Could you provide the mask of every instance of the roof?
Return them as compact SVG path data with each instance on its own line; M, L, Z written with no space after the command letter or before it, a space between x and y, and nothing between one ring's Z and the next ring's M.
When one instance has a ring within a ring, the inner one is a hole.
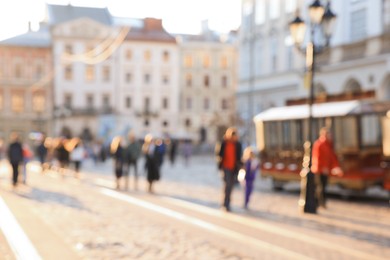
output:
M126 35L126 40L141 41L150 41L161 42L176 43L176 39L163 28L161 19L149 18L145 18L141 27L131 27L131 28L127 36Z
M319 118L341 116L345 116L358 113L362 111L361 101L354 100L352 101L337 102L321 103L312 105L312 116L315 118ZM303 105L289 106L277 107L271 108L255 116L254 119L255 122L260 121L275 121L286 120L303 119L309 117L309 104Z
M89 18L96 21L106 25L112 25L112 21L111 16L107 8L103 8L83 7L68 5L55 5L47 4L48 16L48 22L50 25L54 25L80 18Z
M20 47L50 47L51 45L51 36L49 31L47 27L41 27L39 31L28 31L27 33L20 35L4 40L0 42L0 45L6 45Z

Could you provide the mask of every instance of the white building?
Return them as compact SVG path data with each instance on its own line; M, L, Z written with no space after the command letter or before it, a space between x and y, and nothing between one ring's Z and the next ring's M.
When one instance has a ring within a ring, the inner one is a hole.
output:
M66 135L83 136L87 139L97 135L101 124L101 116L106 115L113 115L117 101L118 89L115 72L117 67L117 50L124 39L128 30L113 26L111 16L106 8L92 8L71 6L47 5L48 11L48 22L51 28L54 74L55 135Z
M242 0L242 25L240 33L240 70L239 89L237 93L239 114L247 122L246 131L250 127L250 141L254 143L254 126L251 119L256 114L272 106L281 106L299 99L304 100L308 95L308 91L304 86L303 76L305 68L304 56L297 51L290 43L288 23L293 20L297 6L301 12L301 18L308 22L307 10L311 0L300 1L294 0ZM337 15L336 27L333 33L329 51L323 53L317 58L314 88L317 99L327 100L359 97L383 99L390 99L390 38L389 34L390 20L390 0L345 0L331 2L332 11Z
M140 136L150 133L157 135L170 135L178 129L179 117L179 85L178 49L175 38L166 32L162 26L162 21L158 19L146 18L137 26L133 26L128 34L119 51L117 67L118 71L119 96L116 105L117 111L120 116L118 123L121 129L132 129Z

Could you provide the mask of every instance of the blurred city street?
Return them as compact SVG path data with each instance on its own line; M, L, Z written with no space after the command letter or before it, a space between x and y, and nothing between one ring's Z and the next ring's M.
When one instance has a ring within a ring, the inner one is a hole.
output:
M140 172L139 185L136 191L131 178L128 191L114 189L115 184L111 159L102 164L94 165L92 161L85 161L80 178L75 178L71 171L62 176L56 172L41 174L31 166L26 185L20 185L13 191L9 173L3 161L0 173L0 259L390 259L390 208L386 199L356 199L344 200L336 196L331 197L326 209L319 209L318 214L302 214L297 207L299 193L294 186L282 192L273 192L269 180L256 178L255 189L248 211L243 209L243 189L237 184L232 197L232 213L220 210L222 184L212 155L193 156L187 167L181 157L174 166L164 161L161 179L155 185L155 194L148 194L141 160L138 166ZM20 233L13 225L21 227Z

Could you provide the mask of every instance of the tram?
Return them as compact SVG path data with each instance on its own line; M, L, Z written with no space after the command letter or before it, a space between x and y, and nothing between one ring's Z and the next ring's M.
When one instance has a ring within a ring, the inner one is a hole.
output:
M329 185L336 185L344 190L363 192L368 188L374 186L379 186L386 190L390 191L390 101L385 102L370 100L353 100L347 101L316 103L311 106L313 139L317 139L320 128L326 126L331 129L335 151L344 172L344 176L329 176ZM300 175L304 153L303 145L307 138L309 128L308 124L309 108L307 104L271 108L254 117L256 129L256 140L261 159L261 176L272 178L274 189L282 189L285 183L301 180Z

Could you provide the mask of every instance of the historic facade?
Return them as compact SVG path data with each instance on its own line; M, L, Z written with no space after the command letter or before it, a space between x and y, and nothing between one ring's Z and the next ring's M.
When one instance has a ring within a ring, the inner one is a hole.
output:
M240 74L239 89L237 94L239 113L247 123L243 131L250 134L250 141L254 143L254 127L251 119L256 114L272 106L281 106L299 99L305 99L309 95L304 83L305 57L291 44L288 24L293 18L298 7L301 12L301 17L308 21L307 8L312 1L280 0L271 1L261 0L243 0L243 17L240 35ZM342 98L364 97L382 99L389 99L390 78L389 21L389 1L347 0L349 1L331 1L332 9L337 15L336 27L331 38L331 48L317 57L317 68L314 81L314 88L317 99L324 101L338 95Z
M181 128L179 134L193 138L195 140L212 144L221 139L227 127L232 126L237 124L235 95L237 88L237 83L238 55L236 43L236 34L232 32L231 34L222 36L209 30L207 25L203 24L203 33L199 35L178 35L177 37L180 50L180 112L180 124Z
M51 39L47 28L43 27L40 31L36 32L30 31L23 35L0 42L0 139L7 140L11 132L18 132L25 142L33 132L43 132L47 134L52 134L53 88L53 79L54 73L52 65Z

